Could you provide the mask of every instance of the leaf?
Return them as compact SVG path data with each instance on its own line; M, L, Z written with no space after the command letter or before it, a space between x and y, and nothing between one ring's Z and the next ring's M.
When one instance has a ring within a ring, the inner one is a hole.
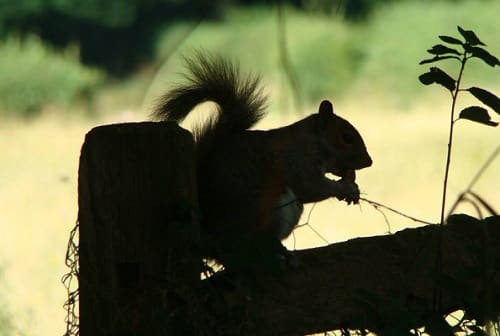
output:
M473 46L477 45L481 45L485 46L485 44L479 40L479 39L475 33L471 30L465 30L459 26L457 26L457 28L461 35L465 38L466 42Z
M436 67L431 67L429 71L419 76L420 82L425 85L429 85L435 83L440 84L452 92L455 88L455 80L442 70Z
M468 89L467 90L479 100L486 105L493 109L495 112L500 114L500 98L498 97L494 94L488 91L478 87L472 87Z
M433 76L432 72L429 71L419 76L419 80L421 83L425 85L429 85L435 83L434 74Z
M500 61L493 55L484 49L480 47L470 47L468 51L471 52L473 57L475 57L479 58L489 65L493 67L500 65Z
M440 69L436 67L431 68L431 69L436 75L436 83L440 84L452 92L455 88L455 80L445 72Z
M437 36L443 41L452 44L458 44L463 45L464 43L460 40L456 38L448 36L443 35L439 35L441 36Z
M424 64L431 63L446 59L455 59L459 60L459 58L455 56L437 56L437 55L431 59L426 59L419 62L420 65Z
M496 127L499 123L491 121L491 118L487 110L479 106L470 106L465 108L460 112L459 117L461 119L465 119L473 121L484 124L490 126Z
M461 53L456 50L452 48L450 48L441 44L436 44L438 45L434 45L431 49L428 49L427 52L431 54L438 55L449 54L449 53L457 55L461 55Z

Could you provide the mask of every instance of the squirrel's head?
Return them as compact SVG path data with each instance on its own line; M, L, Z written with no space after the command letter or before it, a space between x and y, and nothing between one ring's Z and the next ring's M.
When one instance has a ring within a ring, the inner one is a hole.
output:
M315 126L317 134L321 137L321 141L327 148L328 158L326 158L327 166L327 171L341 177L349 175L352 171L368 167L372 165L372 159L368 153L364 142L361 136L354 126L344 119L334 113L332 102L324 99L320 104Z

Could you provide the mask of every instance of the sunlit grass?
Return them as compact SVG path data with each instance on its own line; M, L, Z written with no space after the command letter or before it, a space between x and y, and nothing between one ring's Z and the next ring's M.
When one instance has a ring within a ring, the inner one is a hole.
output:
M75 101L78 96L88 94L104 77L102 73L97 70L86 67L80 64L78 58L78 51L76 46L67 49L64 53L60 53L45 45L40 39L33 36L22 38L12 36L0 42L0 114L8 113L29 116L34 114L47 103L67 106Z
M0 228L3 233L0 246L0 263L3 267L7 290L7 299L19 330L28 332L28 335L62 335L64 326L64 313L62 307L65 297L64 289L60 282L61 277L67 270L64 265L65 248L70 229L74 226L77 215L77 186L79 151L86 132L96 124L121 121L128 113L115 115L110 120L91 120L80 117L62 117L50 113L44 117L28 122L17 120L6 120L0 124L0 195Z

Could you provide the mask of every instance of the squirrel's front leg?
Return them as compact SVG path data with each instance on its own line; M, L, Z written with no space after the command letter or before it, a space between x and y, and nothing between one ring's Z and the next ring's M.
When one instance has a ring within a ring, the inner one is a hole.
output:
M348 205L352 203L354 204L358 204L360 195L359 189L356 183L352 181L350 181L343 179L336 181L331 181L333 185L333 189L332 196L342 201L346 201Z

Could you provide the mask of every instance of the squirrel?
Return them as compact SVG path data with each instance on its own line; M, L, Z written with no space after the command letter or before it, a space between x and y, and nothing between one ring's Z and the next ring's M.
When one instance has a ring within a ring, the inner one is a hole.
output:
M220 56L198 52L191 58L184 58L188 72L185 76L186 83L178 85L159 98L152 115L155 120L181 122L198 104L209 101L216 103L216 113L207 121L193 129L197 154L197 181L202 233L219 238L219 242L225 242L225 250L229 246L253 249L257 248L254 237L263 237L286 253L281 241L289 236L298 223L305 203L317 202L333 197L351 204L359 202L359 189L355 182L355 170L371 166L372 160L358 131L346 120L334 113L332 103L326 99L320 103L318 112L287 126L268 130L250 130L265 114L267 97L263 94L259 76L242 74L238 65ZM326 177L327 172L342 178L337 181ZM227 261L216 252L216 259Z

